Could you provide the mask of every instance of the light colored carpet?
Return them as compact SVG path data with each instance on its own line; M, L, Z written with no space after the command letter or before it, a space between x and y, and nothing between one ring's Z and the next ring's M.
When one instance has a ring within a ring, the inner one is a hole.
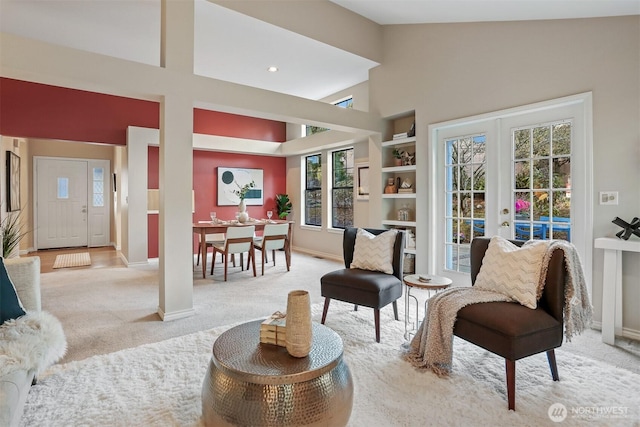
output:
M81 253L74 253L57 255L52 269L87 266L91 265L91 260L89 252L83 252Z
M552 382L545 354L523 359L517 363L516 413L507 409L503 359L456 338L454 342L453 372L449 378L439 378L429 371L419 371L401 359L403 340L403 323L392 321L390 312L384 311L381 319L385 327L380 345L371 340L371 314L369 310L351 311L351 304L332 303L327 325L343 337L346 361L351 369L354 382L354 406L349 426L534 426L555 425L547 415L552 405L562 404L567 410L567 418L559 425L572 426L596 425L619 426L636 426L640 424L640 375L597 361L556 349L560 382ZM22 426L43 425L60 426L83 425L105 426L160 425L201 426L201 387L215 338L229 327L218 328L52 367L42 375L28 395ZM321 306L315 303L312 308L314 320L319 321Z

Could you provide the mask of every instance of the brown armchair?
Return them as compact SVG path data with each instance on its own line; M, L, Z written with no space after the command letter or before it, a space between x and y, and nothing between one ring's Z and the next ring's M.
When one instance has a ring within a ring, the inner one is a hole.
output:
M527 308L516 302L495 302L472 304L459 310L454 328L454 335L505 358L508 402L508 408L515 411L515 361L542 352L546 352L553 380L559 381L554 349L561 346L563 338L563 315L565 276L564 255L562 249L556 249L550 260L543 293L535 309ZM489 238L475 238L471 244L471 278L474 285L490 240ZM520 247L525 242L519 241L511 241Z
M348 228L344 231L343 240L343 252L345 267L346 268L325 274L321 279L321 293L325 300L321 323L324 324L331 299L336 299L354 304L354 311L360 305L373 308L376 338L376 342L380 343L380 309L392 302L395 320L398 320L397 301L402 295L402 283L404 248L404 233L400 230L395 238L393 258L393 274L388 274L381 272L350 268L353 259L357 228ZM377 235L389 230L383 229L364 229L370 233Z

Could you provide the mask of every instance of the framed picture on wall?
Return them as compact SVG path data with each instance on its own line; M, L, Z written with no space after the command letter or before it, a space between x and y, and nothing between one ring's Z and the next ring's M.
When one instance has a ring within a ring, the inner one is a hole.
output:
M369 200L369 163L357 163L356 166L356 198L359 200Z
M6 203L8 212L19 211L21 207L20 200L20 157L11 151L7 151L6 160L6 189L7 199Z
M238 205L240 202L240 197L233 191L238 191L244 186L253 182L254 186L247 193L245 197L245 205L263 205L263 190L264 186L263 181L263 169L258 169L219 167L217 169L217 204L221 206Z

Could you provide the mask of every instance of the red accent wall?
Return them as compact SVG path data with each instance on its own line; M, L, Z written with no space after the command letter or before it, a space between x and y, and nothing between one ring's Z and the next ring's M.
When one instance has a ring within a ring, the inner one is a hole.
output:
M70 141L96 142L120 145L126 145L126 130L128 126L136 126L152 128L159 128L159 103L54 86L5 78L0 78L0 135L16 137L71 140Z
M283 122L277 122L270 120L201 109L194 108L194 133L233 137L276 142L282 142L286 141L286 124Z
M119 145L126 145L126 130L128 126L136 126L159 129L160 104L156 102L111 95L4 78L0 78L0 134L5 136L105 143ZM198 133L277 142L284 142L286 138L286 124L282 122L194 108L194 132Z
M105 143L115 145L126 145L126 132L128 125L159 129L160 103L6 78L0 78L0 135L17 137ZM195 221L209 218L209 213L214 207L220 218L232 218L236 207L216 207L216 166L256 168L264 169L265 206L249 206L249 215L263 218L267 209L274 209L274 194L286 192L286 159L266 156L246 155L216 152L194 151L193 181L196 198L196 208ZM194 132L198 133L277 142L284 142L286 138L286 123L201 109L194 109ZM149 147L148 188L159 188L159 153L157 147ZM148 215L148 232L149 257L158 257L158 215Z
M217 166L264 169L264 206L247 206L247 210L250 216L256 218L266 218L266 210L275 210L275 194L286 192L286 158L250 155L196 150L193 156L193 184L195 195L195 213L193 217L193 222L210 219L210 212L215 210L219 219L233 219L237 206L217 206ZM158 188L159 147L149 147L148 165L149 177L148 175L149 188ZM154 258L158 256L158 215L148 215L149 238L148 243L149 258ZM197 243L194 241L194 254L197 249Z

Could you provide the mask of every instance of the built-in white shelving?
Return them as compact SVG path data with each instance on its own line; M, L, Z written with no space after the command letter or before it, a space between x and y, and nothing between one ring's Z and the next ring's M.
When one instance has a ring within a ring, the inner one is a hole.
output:
M412 242L412 246L405 247L405 273L413 273L417 251L415 245L417 224L416 220L417 192L416 171L417 171L416 144L417 139L415 135L393 139L394 134L409 132L412 125L415 129L415 115L413 113L388 120L388 132L384 136L388 138L381 143L382 217L382 226L388 228L395 228L404 229L408 235L407 240ZM398 192L398 188L402 186L402 183L410 183L412 192ZM398 161L394 155L394 151L409 153ZM393 186L388 185L393 182Z

